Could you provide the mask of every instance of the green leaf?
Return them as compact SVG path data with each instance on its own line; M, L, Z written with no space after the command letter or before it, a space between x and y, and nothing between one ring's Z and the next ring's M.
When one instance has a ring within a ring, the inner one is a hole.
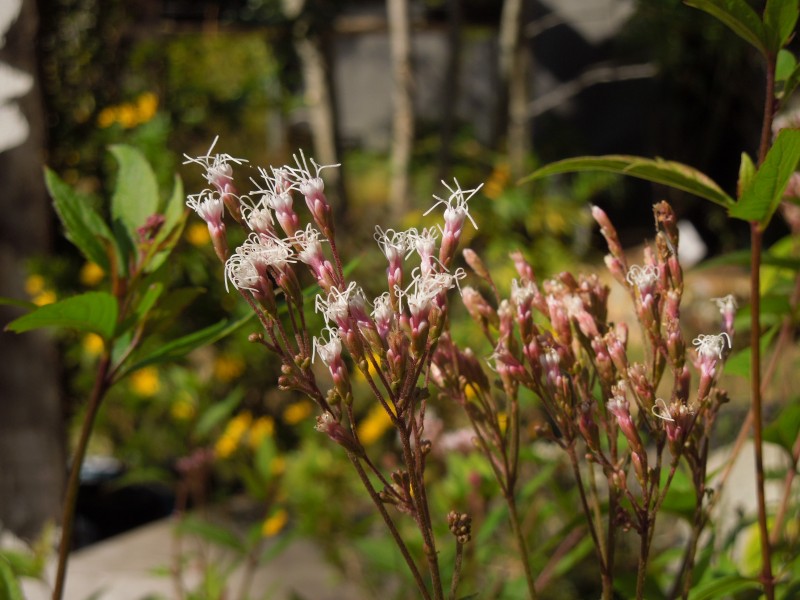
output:
M12 306L24 309L28 311L36 309L37 305L32 302L25 300L21 300L13 298L0 296L0 306L5 305Z
M714 600L731 595L737 592L749 589L756 589L760 587L760 583L753 579L744 577L737 574L732 574L714 579L704 584L697 585L690 591L689 600Z
M66 236L81 252L88 260L97 264L105 271L109 271L109 255L108 248L113 247L114 237L106 223L93 209L87 197L79 193L66 183L51 169L45 167L45 182L54 202L54 207L64 227Z
M250 313L244 317L234 322L225 320L167 343L161 346L147 355L138 359L138 361L119 375L120 379L137 370L147 365L172 361L181 358L193 350L215 342L235 331L249 321L256 313Z
M177 525L178 532L185 535L188 534L195 535L207 541L209 541L219 546L226 547L238 552L243 552L245 549L243 542L234 534L229 529L195 517L187 517Z
M552 175L571 172L590 171L601 171L636 177L688 192L726 207L734 206L734 201L712 180L708 176L697 170L681 163L659 159L649 159L640 157L623 155L606 155L595 157L578 157L559 161L541 168L522 180L526 182Z
M132 147L125 145L116 145L109 148L118 163L119 168L115 190L112 199L111 209L113 218L123 223L131 239L136 241L136 229L144 225L148 217L157 212L159 203L158 185L154 172L145 158L139 151Z
M743 39L758 49L763 55L768 56L770 48L769 40L764 25L756 12L747 4L746 0L685 0L685 4L708 13L726 25Z
M0 600L25 600L16 577L8 563L0 555Z
M157 301L160 297L164 290L164 285L158 281L149 286L136 307L136 313L140 321L146 318Z
M756 171L755 165L752 160L746 152L742 152L737 185L737 193L740 197L744 190L748 188L751 184Z
M772 423L764 429L764 440L781 446L791 455L800 427L800 405L795 401L782 408L780 412Z
M775 74L776 82L786 81L791 75L797 66L797 61L793 53L787 50L783 49L779 51L776 61L776 67Z
M244 396L244 391L240 388L236 388L222 401L214 404L202 413L195 427L194 434L199 438L204 438L220 423L232 415Z
M798 19L798 0L767 0L763 19L766 35L770 43L770 50L774 53L778 53L786 43L793 32Z
M797 87L800 82L800 64L797 64L792 71L786 78L783 85L783 88L780 92L779 97L781 106L785 106L785 105Z
M153 272L163 264L179 241L183 231L188 213L184 204L185 197L181 179L176 176L174 181L173 190L161 211L165 219L163 226L155 238L145 262L145 273Z
M743 377L749 378L750 374L751 348L747 347L729 357L724 365L724 373L736 375ZM762 357L763 356L773 339L778 330L778 326L774 326L762 335L759 343Z
M749 185L743 192L738 202L730 208L729 215L742 220L760 222L762 226L766 226L780 203L791 176L794 172L800 159L800 130L786 129L780 131L773 145Z
M108 340L113 336L118 312L117 301L113 296L105 292L89 292L64 299L55 303L42 306L8 324L5 329L19 333L45 327L63 327L80 331L93 332Z

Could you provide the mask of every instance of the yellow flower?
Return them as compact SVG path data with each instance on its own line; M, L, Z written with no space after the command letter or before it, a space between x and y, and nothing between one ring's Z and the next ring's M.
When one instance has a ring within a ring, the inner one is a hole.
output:
M284 410L282 414L282 418L284 422L290 425L296 425L311 415L313 407L310 401L300 401L288 405Z
M245 368L244 360L239 355L230 355L220 354L215 359L213 368L215 377L222 382L229 382L235 379L242 374Z
M138 125L138 121L135 107L130 104L123 104L118 107L117 114L117 121L123 128L129 129Z
M275 456L270 463L270 471L272 475L277 477L281 475L285 472L286 464L285 458L282 456Z
M497 199L503 192L508 182L510 175L509 165L499 164L494 170L488 179L483 189L483 194L487 197L493 200Z
M153 92L145 92L138 97L136 103L136 107L138 111L138 119L140 124L148 122L155 116L158 105L158 98Z
M207 225L205 223L195 222L187 226L186 233L186 237L189 243L196 247L200 247L208 244L210 240L210 236Z
M375 404L357 426L357 433L360 440L363 445L368 446L379 440L382 436L391 426L392 422L390 417L380 404Z
M104 277L104 272L100 266L92 262L87 262L82 267L79 276L81 283L88 287L93 287L102 281Z
M284 509L281 508L273 512L271 516L264 520L261 531L263 537L272 537L278 534L285 526L288 520L288 512Z
M220 458L227 458L234 452L241 442L244 435L250 427L252 420L252 416L250 412L244 411L231 419L226 426L225 430L215 444L215 453Z
M499 412L497 416L498 425L501 433L504 434L507 428L508 422L508 417L507 413L503 412Z
M85 353L90 356L98 356L102 351L104 347L104 341L98 334L90 333L83 337L82 346Z
M192 419L196 413L196 407L189 397L181 397L172 404L170 411L172 417L177 421L186 421Z
M254 421L248 433L248 443L252 450L257 450L265 438L273 435L274 431L274 420L268 416L262 416Z
M234 453L238 445L238 441L227 435L223 434L216 442L214 448L215 455L219 458L223 459L227 458Z
M99 127L104 128L108 128L116 122L117 118L117 111L116 107L107 107L100 111L97 118L97 123Z
M138 395L144 397L152 397L160 391L161 385L158 370L154 367L144 367L131 375L130 385L133 391Z
M45 290L46 284L44 277L37 274L32 274L27 277L24 285L26 293L30 296L35 296L41 293Z
M57 299L56 293L51 290L44 290L39 294L35 296L32 300L33 303L38 306L42 306L54 303Z

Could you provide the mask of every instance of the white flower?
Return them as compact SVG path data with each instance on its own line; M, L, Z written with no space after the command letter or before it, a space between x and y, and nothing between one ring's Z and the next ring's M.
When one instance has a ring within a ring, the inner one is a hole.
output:
M186 205L193 210L210 226L219 226L222 222L224 210L224 204L217 193L205 190L199 194L191 195L187 198Z
M327 328L323 331L329 333L327 342L323 336L314 337L313 341L312 362L317 355L328 367L337 359L341 356L342 350L342 343L337 331L331 328Z
M185 160L183 164L187 164L192 163L201 165L206 169L205 178L210 184L217 186L221 188L220 184L231 180L232 169L229 163L240 165L247 162L246 160L235 158L228 154L211 154L220 136L216 136L210 147L205 155L194 158L184 154Z
M630 268L626 276L626 280L630 285L638 287L640 290L650 288L657 282L660 275L660 271L658 267L653 265L646 265L642 267L638 265L633 265Z
M693 341L693 345L696 346L698 355L705 358L710 358L715 356L719 359L722 359L724 350L732 347L730 336L726 332L715 335L710 335L702 334L696 337Z
M255 285L267 272L268 268L283 268L286 264L294 262L291 247L284 241L275 237L253 233L247 239L227 261L225 266L226 282L226 290L228 281L237 289L245 289L256 291Z
M455 189L451 188L446 182L442 181L442 184L450 191L450 195L447 200L434 195L434 197L437 201L429 210L424 213L426 215L433 211L436 207L443 203L446 207L444 213L445 225L445 229L455 230L460 229L465 219L469 219L475 229L479 229L468 211L468 202L481 188L483 184L472 190L461 190L460 186L455 179Z
M734 314L738 306L734 294L729 294L719 298L712 298L711 301L715 302L720 311L720 313L724 315L729 314Z
M315 311L323 314L327 322L333 322L339 325L348 317L351 304L363 306L364 302L364 296L363 292L355 282L351 282L345 290L341 291L335 287L331 288L326 299L318 294L315 301Z
M383 230L380 226L376 226L374 237L380 248L383 253L390 262L396 261L408 253L411 243L411 239L408 231L396 231L392 229ZM415 234L417 230L413 230Z
M290 167L284 167L285 171L291 174L291 177L294 181L294 185L298 191L306 197L321 193L324 189L324 183L320 176L320 172L326 168L330 168L339 167L339 164L329 165L318 165L313 159L309 159L315 171L314 175L311 174L308 164L302 150L300 150L300 159L294 154L296 168Z

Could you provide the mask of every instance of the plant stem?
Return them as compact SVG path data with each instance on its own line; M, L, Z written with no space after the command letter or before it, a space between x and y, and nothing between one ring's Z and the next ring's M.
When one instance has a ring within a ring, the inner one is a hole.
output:
M512 489L508 489L505 495L509 510L512 529L519 549L521 561L523 565L530 599L534 600L538 598L535 588L535 581L531 569L528 548L522 531L520 525L516 503Z
M463 544L457 541L456 544L456 551L454 567L451 583L450 594L450 600L456 600L456 596L457 590L460 580L463 556Z
M375 490L357 456L349 452L346 453L354 466L363 484L385 522L409 569L422 596L426 600L431 600L430 594L417 567L395 525L388 513L382 501Z
M72 461L65 497L62 516L62 531L59 549L57 570L52 599L60 600L63 596L74 521L75 510L80 482L80 472L97 413L110 384L109 376L111 361L110 350L106 349L99 362L95 380L83 422L79 440Z
M751 222L751 327L750 338L751 360L751 385L756 477L758 516L762 564L761 576L767 600L774 600L774 583L771 565L771 554L764 485L762 403L760 369L760 270L763 233L760 223ZM771 94L766 101L770 104Z

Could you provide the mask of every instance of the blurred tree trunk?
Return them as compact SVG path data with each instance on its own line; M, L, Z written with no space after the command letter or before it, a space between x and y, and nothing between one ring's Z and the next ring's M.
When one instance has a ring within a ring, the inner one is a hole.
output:
M461 38L462 17L461 0L448 0L448 46L447 63L443 80L443 86L441 94L442 101L440 123L440 137L439 162L437 180L443 180L448 178L451 166L452 154L452 149L457 123L457 110L460 87L460 69L462 45Z
M41 331L19 335L0 331L0 522L19 535L29 538L35 536L46 521L57 519L60 509L65 468L62 411L58 386L58 365L56 351L51 341ZM3 191L0 195L0 210L6 217L0 221L0 295L24 300L25 262L32 257L44 253L50 241L51 212L42 177L45 121L38 82L36 49L38 14L35 0L6 0L5 18L10 15L11 22L0 22L0 45L5 32L5 44L0 49L0 62L4 63L5 81L0 93L0 179L3 183ZM0 306L0 328L20 312L7 306Z
M305 102L308 107L314 150L314 159L318 164L329 165L341 163L341 149L339 139L333 72L334 59L332 37L333 15L330 4L309 0L284 0L284 15L294 20L294 39L295 49L301 62L305 89ZM333 200L334 214L340 223L346 216L348 203L344 178L342 169L327 169L322 173L326 183L326 191Z
M391 155L391 175L389 200L393 217L400 218L407 212L409 201L409 172L414 133L413 87L411 56L410 14L407 0L387 0L388 30L389 30L393 81L393 129Z
M525 160L531 149L531 134L528 115L529 89L530 72L532 65L529 49L524 42L523 34L527 3L523 0L505 0L502 11L499 38L499 64L500 82L497 132L504 132L511 173L514 178L522 176L525 166Z

